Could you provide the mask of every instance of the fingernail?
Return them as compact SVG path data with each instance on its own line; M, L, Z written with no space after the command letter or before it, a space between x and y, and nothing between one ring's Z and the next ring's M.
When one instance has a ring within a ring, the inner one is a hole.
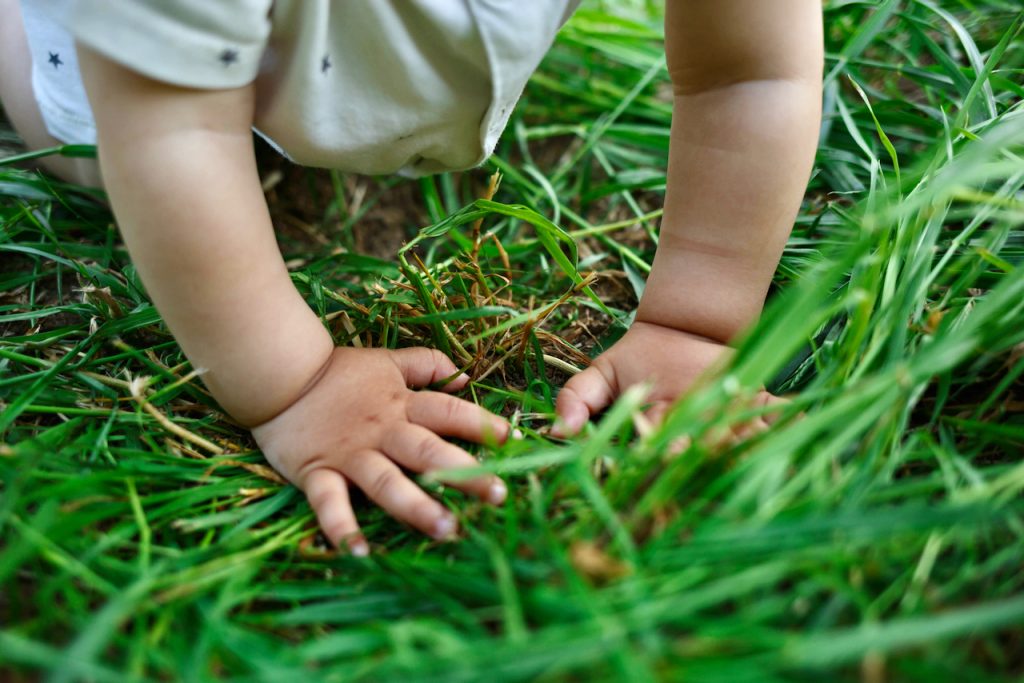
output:
M565 420L558 418L553 425L551 429L550 434L556 438L569 438L573 433L568 424Z
M349 546L351 554L356 557L366 557L369 553L369 547L365 541L354 541Z
M437 520L434 527L433 537L438 540L445 540L453 536L456 528L456 521L451 515L444 515Z
M489 486L488 500L491 504L498 505L502 503L506 499L507 493L507 488L503 481L496 481Z

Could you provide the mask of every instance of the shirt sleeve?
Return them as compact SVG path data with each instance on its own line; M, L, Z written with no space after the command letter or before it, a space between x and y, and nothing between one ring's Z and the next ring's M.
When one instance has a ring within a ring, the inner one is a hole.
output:
M178 86L207 89L224 89L244 86L256 77L270 30L269 14L272 0L76 0L71 13L69 28L78 41L108 58L147 77Z

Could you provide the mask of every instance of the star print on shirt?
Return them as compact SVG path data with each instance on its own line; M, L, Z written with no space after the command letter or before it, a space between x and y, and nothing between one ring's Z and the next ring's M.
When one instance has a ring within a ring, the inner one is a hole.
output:
M219 54L219 61L226 67L231 65L238 61L238 51L233 49L225 49Z
M329 55L325 55L322 59L321 64L321 72L325 73L333 66L330 60Z
M55 67L53 68L59 68L63 63L58 54L60 53L48 52L49 57L47 61Z

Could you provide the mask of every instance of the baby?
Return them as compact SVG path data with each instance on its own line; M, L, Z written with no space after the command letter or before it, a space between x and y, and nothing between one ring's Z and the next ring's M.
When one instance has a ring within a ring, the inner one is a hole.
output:
M351 3L322 0L21 0L0 0L0 96L7 114L31 147L98 141L99 168L127 248L158 310L219 404L251 432L272 465L305 493L327 538L358 556L369 552L348 498L352 484L396 518L440 540L457 533L455 518L404 474L475 465L475 458L442 437L501 442L510 437L508 422L452 395L470 382L443 353L425 348L385 349L339 348L294 287L277 246L254 159L253 129L298 163L358 172L420 174L477 166L490 154L525 83L579 0L377 0ZM667 64L675 91L664 218L652 271L632 326L622 338L564 386L558 396L556 435L571 435L631 385L651 381L654 420L728 349L729 341L756 320L804 192L815 152L821 107L822 35L821 0L667 0L665 24ZM78 183L100 184L98 169L89 161L52 158L49 170ZM506 487L498 477L482 476L453 484L495 505L506 499ZM447 379L443 391L415 390Z

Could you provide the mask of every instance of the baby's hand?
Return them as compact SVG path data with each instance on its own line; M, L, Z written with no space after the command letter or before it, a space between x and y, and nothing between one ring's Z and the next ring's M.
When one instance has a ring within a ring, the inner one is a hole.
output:
M442 439L439 434L481 443L506 441L511 430L507 422L472 403L436 391L413 391L408 387L422 387L450 376L458 370L443 353L421 347L396 350L336 348L325 371L302 397L281 414L251 430L268 461L284 476L304 491L327 538L339 548L344 541L354 555L367 555L369 548L359 528L349 500L348 487L351 482L394 517L437 539L451 538L456 530L455 518L410 479L400 468L418 472L473 466L478 461L462 449ZM452 484L493 504L500 504L506 496L505 484L496 476L482 476ZM465 387L469 379L464 374L444 387L447 392Z
M648 398L651 405L646 416L654 422L660 421L676 399L689 390L696 380L713 366L723 362L733 350L718 342L661 325L636 321L618 342L595 359L591 366L569 380L558 395L556 409L559 418L552 432L555 436L567 436L579 432L590 418L608 406L623 392L632 386L646 382L654 384ZM757 399L764 405L783 401L762 390ZM757 424L746 426L755 428L767 426L760 417Z

